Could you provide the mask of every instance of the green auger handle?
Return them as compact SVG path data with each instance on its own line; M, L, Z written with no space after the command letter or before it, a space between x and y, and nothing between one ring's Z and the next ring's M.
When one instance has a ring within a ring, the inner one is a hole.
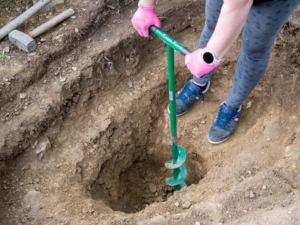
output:
M188 48L184 46L180 43L164 32L159 28L153 25L149 27L150 33L156 34L155 35L168 45L172 47L174 49L180 53L184 56L185 56L193 51L188 49Z
M172 160L170 160L165 163L165 168L173 170L173 176L166 179L166 183L170 186L173 186L175 191L180 190L186 186L185 180L187 175L187 171L183 163L186 161L186 151L181 146L177 145L177 137L176 104L175 72L174 59L174 49L181 53L184 56L192 52L187 48L171 37L160 29L155 26L151 26L149 31L153 33L165 43L166 43L167 47L168 74L169 99L170 121L171 138L172 156Z

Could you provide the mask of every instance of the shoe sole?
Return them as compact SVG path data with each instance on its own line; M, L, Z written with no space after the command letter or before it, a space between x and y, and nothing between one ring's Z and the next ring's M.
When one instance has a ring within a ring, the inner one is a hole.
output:
M176 117L179 117L185 114L188 110L186 110L186 111L180 114L176 114ZM170 115L170 111L168 107L167 110Z
M225 139L219 142L215 142L210 140L209 137L207 137L208 141L212 144L216 145L224 142L228 139L230 138L230 136Z

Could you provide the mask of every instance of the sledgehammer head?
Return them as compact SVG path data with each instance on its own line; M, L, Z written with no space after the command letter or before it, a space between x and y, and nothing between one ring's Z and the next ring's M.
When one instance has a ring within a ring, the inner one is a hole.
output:
M9 33L9 38L10 42L18 47L23 50L27 52L31 52L35 50L37 46L37 44L35 40L26 34L17 30L13 30L13 31Z

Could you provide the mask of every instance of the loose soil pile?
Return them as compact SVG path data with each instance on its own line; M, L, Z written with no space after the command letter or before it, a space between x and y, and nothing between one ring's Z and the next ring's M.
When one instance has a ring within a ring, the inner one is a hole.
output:
M300 81L299 77L300 71L300 9L296 10L284 27L276 41L267 73L245 103L241 119L236 132L229 140L219 146L212 146L206 139L207 133L221 103L229 93L240 45L239 39L212 78L212 89L203 102L199 101L188 113L178 119L179 142L187 151L187 187L179 192L175 192L165 184L165 179L173 174L164 167L164 162L171 158L169 130L169 116L167 112L168 96L165 46L155 37L145 39L138 36L131 26L130 19L136 8L136 1L84 1L70 0L64 5L56 6L49 15L36 15L18 29L27 32L71 6L76 12L76 18L71 18L38 38L39 45L36 52L28 54L9 44L7 39L0 43L0 50L10 46L8 56L0 60L0 138L0 204L0 224L104 224L175 224L219 224L300 224ZM204 21L204 1L197 2L176 0L159 2L159 14L163 22L163 30L191 49L195 49ZM32 4L30 0L1 2L0 23L1 27ZM180 54L176 54L176 77L178 90L191 77Z

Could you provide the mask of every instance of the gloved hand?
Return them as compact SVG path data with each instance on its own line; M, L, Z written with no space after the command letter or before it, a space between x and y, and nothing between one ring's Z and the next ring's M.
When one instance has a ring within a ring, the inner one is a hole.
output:
M220 63L220 62L213 64L208 64L203 60L202 53L204 49L199 49L185 56L185 63L188 68L192 74L199 78L200 77L208 73L221 64Z
M138 32L141 36L148 37L149 35L149 28L151 25L155 25L156 27L161 28L161 23L155 11L155 6L151 7L145 7L139 6L138 10L136 11L131 20L133 26Z

